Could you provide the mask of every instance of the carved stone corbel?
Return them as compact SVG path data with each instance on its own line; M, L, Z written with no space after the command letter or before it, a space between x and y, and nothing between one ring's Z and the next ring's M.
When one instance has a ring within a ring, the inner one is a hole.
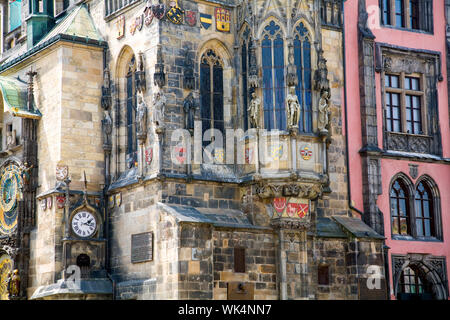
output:
M184 79L183 83L184 85L184 89L192 90L195 89L195 82L193 64L192 58L189 52L188 51L185 55L184 68Z
M253 40L250 40L249 47L249 54L250 58L249 65L249 70L248 83L250 88L258 88L260 85L260 80L258 74L258 69L256 57L256 48L255 44Z
M136 88L138 92L145 92L146 90L146 81L144 64L143 53L139 51L138 58L138 62L137 69L135 74L135 78Z

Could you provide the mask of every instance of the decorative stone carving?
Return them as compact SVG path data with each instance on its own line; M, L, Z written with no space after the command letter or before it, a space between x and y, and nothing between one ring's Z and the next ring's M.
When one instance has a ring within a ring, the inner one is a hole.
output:
M102 90L101 105L103 109L107 110L111 107L112 101L111 95L110 80L110 74L108 68L105 68L104 71Z
M392 59L389 57L384 57L383 60L383 67L384 71L388 72L391 71L392 65Z
M311 227L311 223L309 219L295 219L283 218L279 218L277 219L272 219L271 222L272 227L282 229L305 230Z
M288 129L290 130L298 128L298 125L300 113L300 104L297 96L295 92L295 88L296 87L292 86L289 89L289 93L286 98L287 112L287 119Z
M318 118L318 128L321 133L328 133L328 129L327 128L329 125L329 121L330 121L329 117L330 113L329 108L329 101L330 95L328 90L322 90L321 95L319 100L318 109L319 113Z
M157 130L163 128L164 126L164 115L166 102L166 98L164 94L163 93L158 91L154 94L153 103L153 115L152 119L153 123L156 127Z
M273 195L274 197L278 197L282 196L283 186L281 185L270 185L270 187L272 190Z
M294 184L289 184L291 185L285 185L283 188L283 192L284 196L296 196L299 194L300 188L298 185Z
M145 139L147 134L147 108L142 92L138 92L137 97L137 102L136 123L137 137L142 143Z
M358 5L359 14L358 21L358 27L359 31L364 38L374 39L375 37L370 29L369 30L368 23L368 16L369 16L366 10L366 7L365 0L359 0Z
M418 136L411 135L405 134L398 134L390 132L386 132L386 137L387 149L390 150L410 152L421 153L430 153L431 139L430 137Z
M321 48L318 52L318 67L314 74L315 90L320 91L318 92L327 91L329 92L329 84L328 75L327 64L326 66L327 61L323 56L323 51Z
M144 92L146 89L146 81L144 64L143 53L139 51L138 56L138 60L137 69L135 73L135 80L136 88L138 92Z
M416 179L418 176L418 165L413 164L409 164L409 168L410 176L414 179Z
M112 126L113 126L111 117L110 116L109 111L105 110L104 113L104 117L102 121L101 122L102 126L103 144L103 148L106 149L110 149L112 145L112 140L111 142L112 134Z
M289 53L288 54L288 61L289 63L287 67L287 83L288 87L294 86L294 87L298 85L298 81L297 68L295 64L294 53L294 48L292 43L290 43L288 49Z
M253 128L259 128L259 119L260 115L261 101L259 97L257 96L255 92L253 92L252 95L252 99L248 108L249 115L250 119L250 123Z
M256 192L261 199L263 199L267 198L272 197L273 194L271 188L267 185L261 185L256 188Z
M194 67L191 55L188 51L185 55L184 68L184 80L183 85L184 83L184 88L187 89L191 90L195 89L195 88Z
M250 40L249 45L249 70L248 83L251 88L258 88L260 83L259 77L258 74L258 69L256 57L256 47L254 43L254 41Z
M27 104L28 110L33 110L34 94L33 84L34 82L34 78L37 74L37 72L31 70L25 74L28 75L29 79L28 78L27 95Z
M162 54L162 50L160 45L158 45L157 52L157 63L155 64L154 83L157 86L161 88L165 85L165 80L164 63Z
M183 105L184 112L185 118L185 128L189 130L194 130L195 114L196 107L192 91L185 99Z

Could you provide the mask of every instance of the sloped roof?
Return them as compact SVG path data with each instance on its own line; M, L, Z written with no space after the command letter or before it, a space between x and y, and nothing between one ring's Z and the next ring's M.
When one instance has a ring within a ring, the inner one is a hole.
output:
M66 16L42 39L38 42L37 46L51 39L58 34L62 34L74 36L82 38L88 38L94 40L101 41L105 41L97 30L93 21L85 5L78 6Z
M41 113L36 107L33 100L33 107L30 111L28 108L27 84L17 79L9 77L0 76L0 90L2 94L4 108L6 107L10 113L14 116L38 119L42 117Z

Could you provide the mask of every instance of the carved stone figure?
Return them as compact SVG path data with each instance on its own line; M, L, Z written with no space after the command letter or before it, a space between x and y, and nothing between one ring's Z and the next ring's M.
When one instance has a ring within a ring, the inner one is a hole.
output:
M315 72L314 78L315 84L315 90L319 91L326 90L328 91L329 89L328 71L326 63L328 61L324 58L322 49L320 49L318 53L318 67L316 71Z
M144 65L143 53L139 51L138 59L138 63L136 72L135 76L136 86L138 92L142 92L146 90L146 81Z
M154 83L157 86L161 88L165 85L165 80L164 63L161 46L158 45L157 52L157 63L155 64Z
M319 101L318 109L319 113L318 118L318 128L320 132L328 132L327 128L329 121L329 101L330 95L328 91L327 90L323 90Z
M163 127L164 119L164 114L166 101L166 97L160 92L156 92L154 96L153 101L153 122L155 126L159 128Z
M289 90L289 93L286 98L287 110L288 129L297 128L298 128L298 125L300 113L300 104L297 96L295 93L295 87L291 86Z
M10 279L8 283L8 288L9 296L12 297L18 297L20 292L20 279L19 272L16 268L13 272L13 274Z
M110 81L110 76L108 68L104 68L104 78L102 88L101 107L106 110L111 106L112 99L111 101Z
M186 98L183 105L185 117L185 128L189 130L193 130L194 128L195 114L195 103L192 92L186 97Z
M258 98L255 92L253 92L252 95L252 99L249 106L247 111L249 112L250 122L252 127L254 128L258 128L259 126L259 114L261 105L261 101L259 97Z
M189 89L191 90L195 88L195 84L194 69L192 58L190 53L188 51L185 55L184 68L184 80L183 84L185 89Z
M292 44L290 44L289 47L288 61L289 63L287 67L287 84L289 87L292 86L297 86L298 82L297 68L295 64L294 52L294 48Z
M145 139L145 138L147 131L147 107L145 102L143 96L142 92L139 92L137 96L137 101L136 122L136 127L138 139Z
M111 146L112 123L112 120L110 116L108 111L105 111L104 114L104 118L101 122L102 124L103 144L104 147L108 147Z

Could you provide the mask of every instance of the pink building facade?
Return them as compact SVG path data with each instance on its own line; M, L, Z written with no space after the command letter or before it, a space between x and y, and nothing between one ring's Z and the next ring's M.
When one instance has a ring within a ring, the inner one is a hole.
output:
M349 171L350 201L354 212L379 233L385 236L385 252L386 286L391 299L448 299L448 288L450 248L450 141L449 114L449 24L450 0L346 0L344 7L345 13L346 117Z

